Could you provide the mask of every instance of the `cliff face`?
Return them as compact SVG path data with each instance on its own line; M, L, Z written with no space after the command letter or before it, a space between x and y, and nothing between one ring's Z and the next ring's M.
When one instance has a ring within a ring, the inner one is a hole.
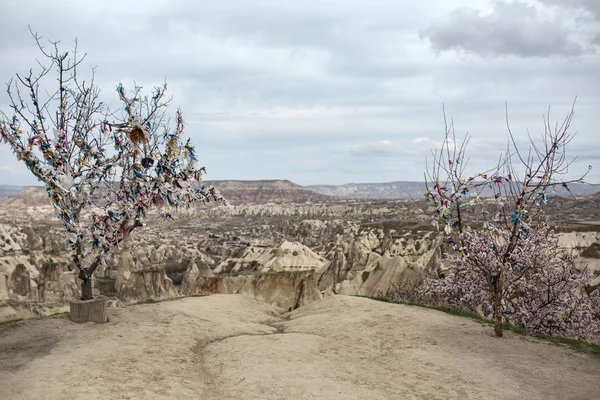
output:
M235 274L253 272L258 272L262 273L271 272L297 271L314 270L322 265L326 260L301 243L285 241L275 247L263 247L251 246L244 248L237 254L230 257L217 266L217 268L213 271L217 274Z
M326 254L327 262L317 270L319 290L323 293L375 296L385 293L393 284L417 281L427 276L437 276L437 272L442 266L443 253L449 250L442 234L431 231L374 227L363 229L348 241L341 240ZM559 246L566 251L572 251L581 256L576 263L579 267L587 267L595 277L590 284L594 287L600 285L600 226L592 225L587 227L588 231L566 231L569 227L563 227L559 235Z
M321 298L313 271L289 272L267 273L246 275L218 276L207 278L200 278L196 280L194 294L200 295L213 294L242 294L256 298L290 311L315 301Z
M380 294L388 290L395 283L417 280L434 273L440 265L442 249L440 237L432 232L423 231L411 232L396 231L392 230L386 232L382 229L365 229L349 242L341 241L327 256L329 262L317 270L319 277L319 289L325 293L347 294L373 296Z
M175 244L155 244L150 241L129 239L106 260L106 267L100 267L93 279L94 293L104 295L126 304L151 299L156 300L196 294L223 293L239 293L259 298L281 307L293 309L320 298L313 270L326 260L299 243L285 242L275 248L260 248L264 253L260 270L253 274L246 268L237 271L238 275L216 276L211 267L215 267L215 260L201 251L193 244L186 244L185 240ZM80 283L76 276L76 272L65 251L56 253L44 252L41 244L48 239L43 235L33 237L32 246L41 250L31 250L27 234L17 228L4 228L5 236L0 236L0 247L3 251L0 261L0 321L46 314L56 311L64 311L70 300L78 296Z
M214 181L204 181L205 184L217 187L223 196L231 202L235 204L262 203L292 203L319 202L331 200L329 196L317 193L310 189L296 184L287 180L261 180L249 181L227 180L216 180Z

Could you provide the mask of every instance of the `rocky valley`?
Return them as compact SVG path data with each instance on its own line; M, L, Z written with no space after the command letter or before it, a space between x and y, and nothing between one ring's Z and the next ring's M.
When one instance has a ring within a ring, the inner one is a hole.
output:
M312 190L286 181L214 181L231 205L200 205L174 212L175 221L166 221L156 214L150 214L146 225L127 239L96 273L94 284L96 293L107 296L112 306L136 302L214 293L242 293L291 310L333 293L372 296L386 292L392 285L418 280L441 269L442 254L448 249L443 236L432 226L427 203L418 199L347 198L316 193ZM63 229L50 206L44 188L26 187L11 196L0 199L0 321L50 314L65 310L70 299L76 296L79 290L75 272L68 257ZM581 253L580 264L589 266L595 273L594 285L600 284L600 195L552 197L549 203L552 222L561 233L561 247ZM471 219L476 224L477 217L474 211Z

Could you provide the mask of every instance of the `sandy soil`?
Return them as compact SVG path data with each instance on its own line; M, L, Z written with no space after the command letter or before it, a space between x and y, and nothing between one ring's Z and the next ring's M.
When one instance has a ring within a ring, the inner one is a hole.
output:
M288 314L258 301L238 295L214 295L111 310L109 324L73 324L65 316L53 317L0 326L0 399L573 399L600 399L600 358L508 333L504 339L493 338L490 329L473 321L426 309L377 302L369 299L341 296L329 297Z

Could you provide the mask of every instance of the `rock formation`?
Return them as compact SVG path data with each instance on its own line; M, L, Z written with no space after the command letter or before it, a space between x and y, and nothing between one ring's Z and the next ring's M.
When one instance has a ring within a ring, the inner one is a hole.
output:
M324 264L326 260L301 243L285 241L276 247L262 247L250 246L240 251L240 253L229 258L218 266L214 271L217 274L233 274L253 272L273 272L296 271L313 270Z
M588 268L593 274L594 278L590 284L592 288L596 288L600 287L600 240L593 243L580 254L580 258L576 261L576 265L583 267L584 266Z
M379 295L395 283L418 280L437 271L441 266L441 255L446 249L442 235L435 231L417 202L398 200L314 198L315 202L285 202L302 188L283 181L245 183L229 181L224 187L240 193L240 200L246 201L253 191L264 190L260 201L240 204L228 208L203 206L177 211L174 222L164 221L155 213L150 213L146 227L141 228L112 255L94 277L95 292L109 297L114 304L208 293L243 293L262 298L288 308L311 301L319 292L323 295L334 293L369 295ZM25 188L20 194L1 200L0 211L0 319L46 314L60 309L79 293L79 282L69 259L63 228L55 217L42 188ZM596 273L593 285L600 285L600 234L600 225L595 220L594 208L600 196L556 199L564 207L577 207L588 219L581 221L556 221L561 236L560 245L583 255L578 265L586 265Z
M422 231L410 232L374 228L364 230L348 242L340 242L327 256L329 262L317 270L319 288L324 294L329 292L345 294L375 296L388 290L392 284L401 282L418 280L433 273L440 265L442 249L439 236L433 232Z
M313 271L309 271L265 273L225 276L217 276L210 278L200 278L196 280L196 287L195 294L201 295L212 294L244 294L267 302L291 311L321 298Z

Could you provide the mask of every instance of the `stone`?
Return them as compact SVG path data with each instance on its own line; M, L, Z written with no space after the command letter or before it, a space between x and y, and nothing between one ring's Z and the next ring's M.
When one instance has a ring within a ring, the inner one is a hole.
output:
M25 297L29 295L31 290L31 279L29 271L24 264L18 264L15 269L11 275L9 282L9 290L14 294Z
M93 299L89 300L72 299L70 303L70 320L77 323L89 322L104 323L108 322L107 303L107 298L103 296L99 296Z

